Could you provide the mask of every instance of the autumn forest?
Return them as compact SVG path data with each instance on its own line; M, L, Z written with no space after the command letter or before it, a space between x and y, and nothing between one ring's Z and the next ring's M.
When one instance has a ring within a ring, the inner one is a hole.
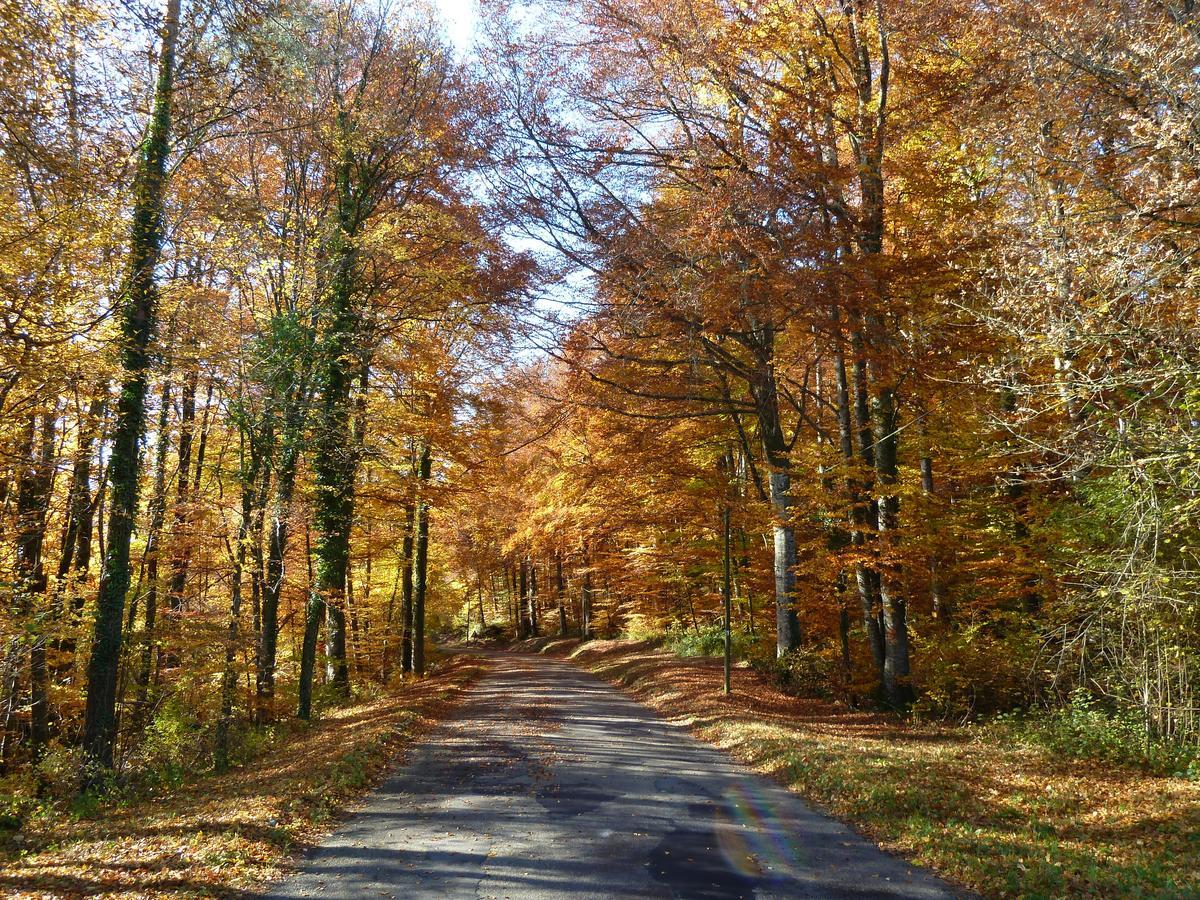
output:
M252 765L258 747L369 699L406 693L459 652L540 638L635 642L686 657L730 657L733 680L759 676L785 693L888 721L1054 733L1058 750L1161 778L1200 779L1200 19L1192 0L771 0L491 0L481 5L469 47L448 39L434 7L345 0L0 0L0 830L61 809Z

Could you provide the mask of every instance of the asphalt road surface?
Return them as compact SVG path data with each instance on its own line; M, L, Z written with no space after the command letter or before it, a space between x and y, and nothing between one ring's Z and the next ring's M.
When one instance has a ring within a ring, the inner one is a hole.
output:
M884 852L843 825L809 808L802 800L697 741L601 681L564 663L539 657L496 654L489 674L473 687L455 717L414 750L408 763L373 794L364 807L302 861L298 873L270 890L270 897L521 898L946 898L960 895L935 877Z

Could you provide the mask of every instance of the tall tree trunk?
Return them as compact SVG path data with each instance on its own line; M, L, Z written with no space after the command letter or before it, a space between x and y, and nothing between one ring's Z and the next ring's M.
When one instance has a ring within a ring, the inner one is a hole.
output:
M530 558L529 572L528 616L529 614L531 636L536 637L541 633L538 619L537 597L538 591L536 563Z
M933 617L945 623L950 621L951 612L941 577L941 560L936 548L929 554L928 565L930 581L930 595ZM932 503L936 497L933 463L930 453L927 448L921 456L920 463L922 490L928 502Z
M301 649L301 662L298 689L297 717L303 720L311 719L313 681L316 659L316 651L321 621L324 614L324 601L314 586L310 591L306 605L303 635Z
M516 594L518 607L518 614L521 620L520 637L532 636L532 627L529 615L530 606L529 599L529 569L527 556L522 555L519 559L517 570L518 581Z
M854 576L866 638L882 691L883 685L884 655L883 636L878 616L876 599L877 573L861 559L868 540L871 511L866 489L861 480L850 471L846 478L846 487L851 507L851 543L857 549ZM840 451L848 467L852 470L855 457L854 434L854 412L851 408L846 360L839 327L834 363L837 386L837 409ZM869 443L860 446L860 450L868 454L873 453ZM835 308L834 319L838 325L838 315Z
M229 737L233 719L233 709L237 683L237 674L235 665L240 626L240 613L242 601L242 577L250 544L254 537L254 523L260 504L258 496L260 472L263 456L262 447L256 445L257 434L252 432L248 441L243 431L241 486L242 490L241 511L236 546L231 554L232 562L230 606L226 638L221 690L220 711L214 738L214 767L219 773L229 768Z
M431 472L431 447L427 440L422 449L419 466L419 492L416 511L416 535L413 565L413 635L412 639L413 673L423 677L425 673L425 637L429 520L429 506L425 492Z
M592 639L592 621L593 591L590 548L585 542L583 549L583 560L584 570L581 584L580 607L580 639L586 641Z
M148 692L153 666L153 655L159 585L159 559L162 530L165 516L167 479L166 467L169 445L169 422L171 386L169 378L164 378L161 394L154 471L154 492L150 502L149 516L150 520L147 534L144 609L144 624L140 650L140 663L136 678L135 717L138 725L145 724L148 716Z
M338 129L342 147L333 172L336 190L335 225L329 255L332 271L328 286L325 311L327 320L320 356L322 402L312 464L315 478L314 520L318 530L315 588L326 616L326 652L330 688L336 698L344 700L349 697L349 674L346 657L345 614L345 585L349 559L358 453L351 430L351 393L354 374L359 370L356 345L361 332L361 315L356 306L357 251L355 243L359 221L353 178L352 144L348 116L344 111L338 113Z
M507 577L510 602L510 613L513 624L515 636L518 640L526 638L525 625L525 619L523 607L524 588L520 580L520 565L513 565Z
M722 560L723 638L723 693L728 696L731 692L732 642L732 587L730 503L727 498L722 510Z
M152 112L133 183L133 212L128 271L121 295L121 383L110 465L111 500L106 551L96 607L83 736L84 748L93 766L86 776L88 783L97 783L99 773L112 767L116 733L116 694L125 598L130 582L130 547L138 500L138 447L145 429L145 397L157 302L155 271L161 254L163 202L173 99L175 56L178 35L180 0L168 0Z
M361 661L362 641L355 588L354 568L352 560L347 566L345 594L345 611L349 631L347 637L347 658L352 667L354 677L359 678L363 670Z
M175 509L173 517L172 536L173 549L171 561L171 577L168 590L168 602L171 613L176 616L182 609L190 556L190 536L185 533L191 517L188 505L189 493L193 477L192 466L192 454L194 439L195 403L199 374L198 365L193 365L184 383L181 394L177 483ZM202 465L202 460L198 460L197 469Z
M287 405L284 426L276 469L265 579L263 589L260 629L256 663L256 722L261 725L269 724L275 717L275 681L280 599L286 573L285 566L296 474L300 456L300 417L297 408Z
M85 602L82 590L90 570L92 554L92 543L96 519L103 519L104 484L107 478L103 457L107 417L106 385L101 385L93 407L96 413L87 443L95 445L95 462L97 489L87 498L89 474L85 469L80 476L84 483L75 531L74 547L63 547L60 568L64 570L64 577L70 575L71 598L70 607L70 635L64 643L64 648L74 653L76 646L76 635L82 619ZM104 546L101 541L100 550L104 555Z
M1005 480L1007 496L1013 517L1013 542L1019 549L1020 556L1027 558L1031 555L1028 546L1031 534L1028 522L1029 509L1028 496L1030 473L1024 466L1017 466L1008 472ZM1043 599L1038 589L1039 577L1035 572L1030 572L1022 581L1022 607L1027 614L1035 615L1040 611ZM1012 388L1005 390L1002 399L1002 407L1005 413L1011 415L1017 410L1017 395Z
M855 357L853 370L855 400L854 404L858 454L867 476L858 486L862 496L869 499L858 507L856 514L865 526L860 530L867 557L875 561L871 566L864 565L857 574L860 597L863 604L864 622L870 634L873 630L879 634L879 651L875 659L878 671L880 696L886 698L887 689L884 669L886 662L886 634L883 620L879 564L879 542L876 529L879 515L879 505L874 493L877 477L877 463L874 432L869 395L869 373L864 340L860 331L856 330L851 338Z
M103 516L104 483L107 479L107 470L103 467L102 447L98 446L96 454L96 474L97 488L89 499L85 498L85 503L81 504L80 513L75 533L74 556L69 565L69 572L74 574L77 584L84 583L90 571L92 556L92 545L93 535L97 532L96 521ZM77 616L83 612L84 598L77 594L73 606L73 614ZM101 555L105 553L101 545ZM66 556L67 548L63 548Z
M899 582L895 548L900 501L896 493L899 436L892 340L887 314L888 289L882 259L885 231L885 187L883 164L887 120L890 71L888 28L881 5L869 23L863 10L855 8L852 15L856 53L854 76L858 94L856 147L860 204L858 244L864 260L870 300L865 318L867 341L873 353L864 381L873 385L870 394L875 471L882 495L877 502L876 519L880 545L879 594L885 650L884 685L888 701L894 707L904 706L911 698L906 607ZM872 61L868 45L859 38L870 27L878 40L878 58Z
M195 517L196 500L200 495L217 375L214 371L208 379L204 406L197 439L195 425L195 393L199 380L198 362L194 367L182 392L179 465L176 498L172 529L171 575L167 586L168 614L175 621L174 636L178 636L180 619L185 603L188 578L195 537L191 527ZM178 649L169 644L172 635L164 635L158 657L158 670L179 665Z
M395 624L395 605L396 597L399 592L404 567L397 561L393 584L387 607L384 625L379 676L380 683L386 685L390 676L390 670Z
M750 571L749 541L745 528L739 526L737 530L739 537L739 547L741 554L738 567L735 571ZM755 635L754 595L752 586L747 579L744 591L746 602L747 623L749 632Z
M18 637L12 637L8 641L3 658L0 662L0 701L3 705L3 711L0 715L0 772L6 770L18 735L12 725L13 716L19 703L19 687L21 662L23 655L23 641Z
M794 603L796 584L795 568L796 552L795 532L790 523L791 508L790 493L790 473L786 468L770 472L769 487L771 504L775 519L774 528L774 564L776 595L777 656L782 656L799 646L799 625Z
M250 531L248 553L251 559L252 615L252 623L255 647L260 645L262 604L265 593L266 573L266 562L263 545L267 510L272 479L270 465L261 464L261 481L255 492L255 500ZM268 452L274 441L274 433L268 429L261 434L263 453Z
M912 691L909 683L910 667L906 603L898 576L898 564L894 559L899 513L899 499L895 492L898 473L898 444L897 417L894 396L890 388L882 387L877 392L873 405L876 428L876 468L884 495L879 500L878 529L884 557L880 566L880 595L885 641L884 683L889 703L898 709L912 700Z
M340 590L331 591L327 589L325 599L325 650L326 680L337 699L346 700L349 696L349 683L350 677L347 650L348 645L346 627L347 622L346 607L346 594L344 583Z
M221 687L220 711L214 734L214 769L218 772L225 772L229 767L230 733L233 721L233 708L237 682L235 663L239 631L240 610L242 599L242 576L246 552L246 539L248 530L244 524L240 527L238 545L234 552L235 558L231 579L230 611L227 625L226 642Z
M80 418L78 443L73 456L71 479L67 497L67 507L62 536L60 556L56 575L60 592L66 589L66 581L71 572L77 570L80 559L79 547L81 540L86 538L90 550L91 515L92 501L90 486L92 457L100 420L103 416L104 397L102 390L90 400L87 413Z
M370 648L365 645L369 635L369 599L371 568L371 540L370 523L368 519L365 538L366 550L365 554L366 574L362 593L363 615L359 615L358 601L354 592L354 572L352 559L347 564L345 597L350 629L350 655L354 665L355 677L360 677L364 671L364 656L369 662ZM367 397L370 387L370 368L364 355L357 375L358 388L353 405L354 412L351 424L352 441L356 454L356 459L361 459L364 450L367 421Z
M559 619L559 636L566 637L568 629L568 622L566 608L566 588L564 580L561 550L555 550L555 588Z
M405 522L402 546L404 561L404 568L402 582L402 604L401 669L402 673L413 672L413 556L416 522L416 501L410 497L405 507Z
M425 488L430 476L432 461L430 444L426 443L421 449L421 460L418 472L420 496L416 500L416 545L413 551L413 672L422 677L425 673L425 597L428 580L428 563L430 559L430 505L425 497Z
M795 607L797 551L794 526L791 521L791 476L787 442L784 435L779 410L777 388L774 371L774 333L770 326L764 325L759 327L755 365L755 376L750 386L759 422L760 436L767 461L771 469L769 479L769 498L773 513L774 563L776 606L777 655L781 657L800 646L799 616Z
M45 610L42 606L47 586L44 562L46 515L53 483L56 415L48 410L41 417L40 443L37 416L29 416L24 466L17 485L17 530L15 544L15 574L18 608L28 621L30 632L30 747L34 763L41 759L49 740L48 677L46 662Z

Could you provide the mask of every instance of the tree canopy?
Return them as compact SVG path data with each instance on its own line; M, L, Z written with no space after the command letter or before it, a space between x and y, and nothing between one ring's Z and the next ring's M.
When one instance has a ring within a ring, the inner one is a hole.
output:
M160 4L0 0L0 773L22 789L49 791L64 770L91 788L156 765L156 733L183 722L205 764L223 770L248 736L292 715L305 720L380 684L396 690L425 673L434 636L705 636L721 626L728 599L737 649L792 686L859 706L959 720L1087 695L1151 740L1194 749L1200 740L1200 381L1197 22L1191 3L913 0L559 0L487 3L472 48L452 47L429 9L327 0L167 0Z

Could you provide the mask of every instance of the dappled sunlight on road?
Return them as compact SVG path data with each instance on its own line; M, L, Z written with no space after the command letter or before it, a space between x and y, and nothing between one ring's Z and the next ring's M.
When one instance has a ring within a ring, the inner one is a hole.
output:
M785 790L744 769L591 676L560 661L496 653L491 676L474 687L459 714L416 752L411 763L382 787L361 812L303 862L301 874L276 887L272 897L348 896L459 897L949 897L953 892L932 877L883 852L832 819L814 812Z

